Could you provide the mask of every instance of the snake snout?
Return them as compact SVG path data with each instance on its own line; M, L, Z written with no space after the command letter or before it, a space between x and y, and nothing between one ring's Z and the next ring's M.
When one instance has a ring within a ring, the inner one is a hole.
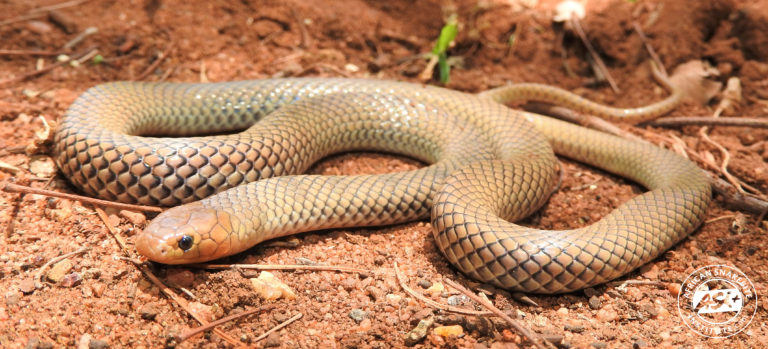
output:
M218 244L211 246L210 233L214 231L218 221L216 211L211 209L205 208L197 204L190 204L177 207L167 210L150 222L143 232L136 240L136 248L138 252L153 261L166 264L180 264L206 261L220 257L217 251Z

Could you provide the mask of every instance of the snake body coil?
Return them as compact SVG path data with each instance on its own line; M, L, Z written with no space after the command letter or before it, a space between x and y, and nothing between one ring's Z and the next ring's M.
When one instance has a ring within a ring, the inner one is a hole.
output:
M503 88L477 96L445 89L397 82L345 79L279 79L209 84L139 83L108 83L88 90L71 105L56 135L56 161L72 183L90 195L123 202L171 206L183 204L158 215L135 241L138 251L155 261L172 264L200 262L235 254L265 240L306 231L331 228L386 225L431 217L437 246L454 266L473 278L514 290L542 293L568 292L616 278L655 258L699 226L710 198L710 187L701 170L687 160L655 146L632 142L531 113L515 111L497 102L518 94L584 107L583 100L542 85ZM565 231L541 231L508 223L532 213L544 203L556 182L556 162L553 151L634 180L650 189L588 227ZM404 154L432 165L413 171L378 175L348 176L299 175L324 156L352 150L370 150ZM677 95L653 106L625 111L601 107L600 114L643 117L667 111L677 103Z

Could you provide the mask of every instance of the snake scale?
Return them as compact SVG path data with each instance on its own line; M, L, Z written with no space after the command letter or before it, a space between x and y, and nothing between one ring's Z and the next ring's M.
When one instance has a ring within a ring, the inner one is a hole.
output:
M90 88L68 108L56 135L55 158L62 171L74 185L89 195L130 203L175 206L152 220L136 240L136 249L151 260L169 264L201 262L239 253L264 240L312 230L396 224L431 217L436 246L455 267L472 278L512 290L537 293L563 293L602 283L627 273L661 254L700 225L711 196L709 184L702 171L689 161L657 146L630 141L539 115L513 110L500 103L515 99L539 99L592 112L608 118L646 119L670 110L680 99L676 94L653 105L634 109L615 109L594 104L562 90L537 84L513 85L474 95L442 88L400 82L354 79L293 78L204 84L114 82ZM562 231L538 230L509 223L531 214L544 203L557 184L557 162L554 152L633 180L649 189L588 227ZM386 174L347 176L302 175L310 166L328 155L357 149L401 154L430 164L417 170Z

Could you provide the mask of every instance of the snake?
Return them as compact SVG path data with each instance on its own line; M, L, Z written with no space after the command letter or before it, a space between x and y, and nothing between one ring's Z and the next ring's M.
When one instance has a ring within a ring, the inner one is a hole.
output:
M212 83L112 82L94 86L78 97L66 111L55 134L53 155L64 176L83 193L120 202L173 207L154 217L134 240L136 251L153 261L166 264L199 263L237 254L265 240L310 231L357 227L381 226L430 219L435 246L456 269L478 281L515 291L548 294L571 292L619 278L660 255L700 226L712 195L704 172L690 161L666 149L642 142L633 141L504 105L513 100L540 100L593 113L611 120L647 120L672 109L681 101L678 93L645 107L623 109L599 105L559 88L537 84L508 85L477 94L415 83L369 79L325 78L282 78ZM559 163L555 153L635 181L649 190L632 198L589 226L568 230L542 230L513 223L539 210L559 184ZM315 163L331 155L353 151L371 151L397 154L421 161L426 165L414 170L381 174L334 176L305 174Z

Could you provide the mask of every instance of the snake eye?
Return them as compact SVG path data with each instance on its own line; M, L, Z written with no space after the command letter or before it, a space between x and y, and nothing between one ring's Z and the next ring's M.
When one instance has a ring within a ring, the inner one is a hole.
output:
M186 252L187 251L192 247L193 243L193 237L189 235L184 235L179 239L178 243L178 247L184 251Z

